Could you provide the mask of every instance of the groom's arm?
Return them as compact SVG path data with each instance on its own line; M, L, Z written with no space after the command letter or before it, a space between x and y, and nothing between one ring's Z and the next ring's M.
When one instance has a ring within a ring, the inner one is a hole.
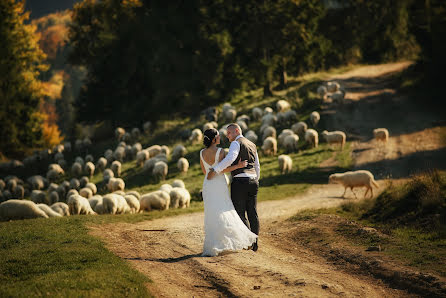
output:
M214 167L214 171L217 173L221 173L224 169L230 166L236 159L239 153L240 149L240 144L236 141L232 141L230 147L229 146L229 151L225 158L221 161Z
M259 181L260 177L260 166L259 159L257 151L256 153L254 166L257 176L257 181Z

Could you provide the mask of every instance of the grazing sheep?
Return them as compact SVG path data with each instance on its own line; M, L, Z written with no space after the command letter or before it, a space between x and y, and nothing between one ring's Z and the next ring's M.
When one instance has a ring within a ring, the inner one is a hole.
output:
M83 149L84 148L90 148L92 144L91 140L87 137L85 137L82 142Z
M284 112L290 109L291 107L291 105L285 100L278 100L276 104L276 108L277 112Z
M54 191L50 192L49 191L48 197L50 204L53 204L59 201L59 196L58 192Z
M157 179L161 180L165 180L166 177L168 173L168 166L166 162L162 161L157 161L154 166L152 171L152 175L156 177Z
M170 193L170 191L171 191L173 187L169 184L164 184L160 186L159 190L166 191L164 192Z
M83 158L79 156L76 157L74 162L80 163L79 164L83 167L85 164L85 162Z
M121 163L118 161L113 161L110 168L113 172L114 173L114 177L120 177L121 175Z
M88 199L92 197L93 195L93 193L91 189L89 188L82 188L81 190L80 188L79 195Z
M139 128L136 127L131 130L131 135L134 140L136 140L140 137L141 133Z
M189 139L189 142L190 140L192 144L201 143L201 142L203 138L203 134L201 130L196 128L192 130L192 133Z
M68 216L70 215L69 211L69 207L66 203L60 202L59 202L52 204L50 207L53 211L61 215L62 216Z
M106 169L103 173L103 180L107 185L109 181L109 180L114 177L114 173L110 169Z
M190 207L190 199L191 199L189 191L187 189L179 187L173 187L169 194L170 196L170 203L169 208L185 208Z
M284 144L284 141L287 136L292 135L295 133L290 129L284 129L279 135L277 139L278 140L278 144L281 146L285 145Z
M252 116L254 120L258 120L262 117L263 113L262 109L261 109L257 107L256 107L252 109Z
M12 190L12 198L17 199L23 199L25 195L25 190L23 186L23 185L18 184L20 185L15 185L17 186L13 189Z
M71 172L74 177L80 177L82 174L82 165L80 163L76 162L74 163L73 164L71 168Z
M187 159L183 157L182 157L178 160L177 165L178 169L180 173L187 173L189 167L189 163Z
M223 113L223 115L226 121L232 122L236 119L237 113L237 111L233 108L232 108L225 110Z
M322 85L320 85L317 89L317 94L322 98L324 98L325 94L326 95L328 91L326 87Z
M97 188L95 184L90 182L88 182L85 186L85 188L89 188L92 192L94 196L97 192Z
M30 185L32 190L40 190L44 189L45 185L45 178L39 175L35 175L28 178L27 181ZM3 190L5 186L5 184L2 180L3 187L0 187L1 190Z
M117 127L115 130L115 136L118 141L120 141L123 137L125 133L125 129L124 129L121 127Z
M141 196L139 192L135 191L129 191L124 194L125 195L132 195L134 196L139 200Z
M147 159L148 160L150 155L149 154L148 150L143 150L139 152L138 152L136 156L136 165L139 167L141 167L144 163Z
M210 121L212 122L208 122L204 124L202 130L203 132L207 130L207 129L211 129L213 128L217 129L218 125L219 124L214 121Z
M161 154L163 154L167 157L166 158L170 155L170 148L168 146L164 145L162 145L161 148Z
M241 121L246 122L244 123L248 125L249 124L251 119L248 115L245 114L241 114L243 115L238 116L236 120L239 121Z
M89 161L85 165L84 171L85 173L88 177L92 177L94 175L95 167L93 163Z
M298 147L299 136L293 133L293 134L286 136L283 143L284 146L286 151L289 152L293 152L297 151Z
M78 139L76 139L75 142L75 150L79 152L80 151L83 149L83 144L82 140Z
M126 145L124 151L125 160L132 160L134 158L133 155L133 150L131 145Z
M107 149L104 153L104 156L108 163L111 163L112 162L114 158L113 155L113 151L111 149Z
M61 152L57 152L54 157L54 161L58 162L60 160L64 159L64 154Z
M47 197L46 193L42 191L38 190L33 190L30 195L30 199L35 203L40 203L51 204L51 203Z
M329 132L325 130L321 133L321 136L326 140L328 144L340 144L341 148L341 150L343 150L346 140L346 135L344 132L340 131L333 131Z
M111 193L104 196L102 201L104 213L109 214L120 214L129 213L130 209L124 197L115 193Z
M374 137L376 141L381 141L386 144L389 138L389 133L387 129L385 128L377 128L373 130Z
M257 142L258 138L257 134L252 130L249 130L245 135L246 138L255 144Z
M262 118L262 119L261 123L263 127L263 125L274 126L277 121L277 117L273 114L271 113L267 113L269 114L265 114Z
M63 159L61 159L57 161L58 164L61 168L66 169L67 167L67 161Z
M80 183L80 188L84 188L87 184L88 182L89 184L89 178L85 176L84 176L82 177L81 177L79 181Z
M291 109L285 112L281 112L282 116L280 117L283 118L279 121L279 117L278 115L278 120L279 122L284 123L290 123L294 122L297 118L297 112Z
M48 217L61 217L63 216L53 210L51 207L45 204L37 204L37 207L41 209Z
M79 195L78 191L74 189L70 189L67 193L66 198L67 201L71 196L75 195Z
M155 165L158 161L162 161L166 163L167 163L167 157L163 154L158 154L158 155L145 161L144 163L143 170L150 173L152 172Z
M100 157L97 162L96 165L96 169L101 172L104 171L107 165L107 159L103 157Z
M94 162L94 158L93 155L89 154L87 154L85 158L85 161L86 163L89 162L93 163Z
M117 190L124 191L125 187L125 182L120 178L110 178L108 182L107 187L110 192L119 191Z
M320 120L320 114L318 112L314 111L310 114L310 120L314 128L315 126L316 128L316 126Z
M124 198L125 199L130 210L130 213L138 213L140 209L140 204L139 200L136 196L132 195L125 195Z
M342 197L344 197L347 189L349 187L357 199L356 195L353 191L353 187L366 187L367 189L364 195L365 198L369 190L371 191L371 197L373 197L373 191L372 186L379 188L379 186L375 180L373 175L370 171L364 170L358 170L356 171L350 171L343 173L337 173L329 175L329 183L338 183L343 185L345 189Z
M0 179L0 191L3 191L4 190L6 185L3 179ZM27 181L31 184L29 181L29 179L32 179L30 178L35 177L37 176L32 176L32 177L28 178L28 180ZM44 186L42 181L42 183L42 189Z
M18 220L22 219L43 218L48 218L45 212L42 211L34 202L26 200L17 200L11 199L0 204L0 221Z
M102 204L103 202L103 197L100 195L96 195L88 199L90 206L94 211L97 204ZM100 213L103 214L103 213L104 212Z
M344 99L345 95L345 91L341 89L327 96L327 97L331 98L333 102L342 103Z
M338 83L334 81L332 82L327 82L327 88L328 92L332 92L331 93L338 91L340 88L340 87L339 83Z
M276 129L274 127L270 126L269 126L265 128L264 127L262 138L262 140L264 140L269 137L276 138Z
M151 146L145 149L148 150L149 154L150 159L151 158L154 157L162 152L162 150L161 146L157 145L152 145L154 146Z
M308 128L306 123L304 122L300 122L293 124L291 127L294 133L303 136L307 129Z
M142 195L140 199L140 210L144 210L149 211L156 209L154 210L165 210L169 209L170 201L170 196L167 192L160 190L152 192Z
M123 162L125 158L126 154L125 153L125 146L118 146L113 153L113 159L117 161Z
M171 184L172 188L173 187L185 188L183 189L187 188L185 187L185 183L180 179L175 179Z
M145 134L148 134L150 132L151 126L152 125L150 121L146 121L143 125L143 129Z
M262 146L262 150L265 155L276 155L277 151L277 143L276 139L270 136L265 139Z
M318 140L318 134L316 130L312 129L308 129L305 133L305 141L309 143L313 149L318 147L319 138Z
M69 152L71 152L72 147L70 142L66 141L68 142L66 142L63 144L64 148L64 151Z
M282 174L285 174L291 172L292 168L292 160L290 156L286 155L279 155L278 159L279 167L280 170Z
M67 204L69 207L69 211L71 215L81 215L96 214L92 209L87 199L79 195L74 194L67 198Z
M273 109L270 107L265 107L264 110L264 114L268 114L273 113Z
M176 146L175 146L172 152L172 159L173 161L177 161L180 157L184 157L187 153L187 150L183 145L179 144Z
M247 131L248 130L248 126L245 121L241 120L238 120L236 123L240 126L241 130L241 132Z
M49 181L54 181L59 177L64 174L64 170L57 164L57 166L61 169L59 170L53 169L48 171L46 177L48 180Z

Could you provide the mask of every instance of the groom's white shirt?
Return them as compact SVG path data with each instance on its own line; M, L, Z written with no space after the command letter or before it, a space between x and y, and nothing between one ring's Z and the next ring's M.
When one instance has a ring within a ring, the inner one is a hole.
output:
M238 135L233 142L231 142L229 149L229 151L225 158L214 167L215 172L219 173L232 164L236 159L240 151L240 144L236 141L241 137L243 137L243 135ZM249 177L256 178L258 181L260 177L260 167L259 160L257 152L256 153L254 167L256 172L256 176L251 175L246 173L242 173L234 176L235 177Z

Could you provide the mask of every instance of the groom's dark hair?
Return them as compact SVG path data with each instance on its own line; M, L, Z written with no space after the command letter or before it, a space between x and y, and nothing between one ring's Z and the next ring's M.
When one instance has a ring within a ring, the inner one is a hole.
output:
M211 146L212 142L218 133L218 131L214 128L210 128L212 129L208 129L204 132L203 143L205 147L208 148Z

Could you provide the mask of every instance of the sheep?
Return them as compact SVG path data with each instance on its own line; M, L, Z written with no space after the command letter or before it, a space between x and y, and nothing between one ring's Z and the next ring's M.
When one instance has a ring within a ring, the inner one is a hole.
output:
M157 145L152 145L154 146L151 146L145 149L149 152L149 157L151 158L161 153L162 149L161 146Z
M180 179L175 179L171 184L172 187L186 188L185 185L185 183Z
M307 129L308 128L306 123L301 121L301 122L296 123L291 126L291 128L295 134L302 135L300 136L304 135Z
M143 150L139 152L138 152L136 156L136 163L137 167L141 167L144 163L147 159L148 160L150 155L149 154L148 150Z
M376 141L381 141L386 144L389 138L389 133L387 129L385 128L377 128L373 130L374 137Z
M317 89L317 94L322 98L324 98L328 91L326 87L322 85L320 85Z
M65 198L67 190L66 189L64 186L64 184L63 186L62 184L58 186L56 190L56 191L58 194L59 198Z
M103 197L100 195L94 195L94 196L88 199L88 201L90 205L90 206L94 211L96 206L96 205L100 203L102 204L103 202Z
M151 125L152 125L150 121L146 121L143 125L143 129L145 134L148 134L150 131Z
M59 166L59 167L61 171L53 169L48 171L46 177L49 181L55 181L59 176L64 174L64 172L60 165L56 165Z
M120 214L129 213L130 209L124 197L115 193L111 193L104 196L102 201L104 213L109 214Z
M52 204L50 207L52 210L56 212L62 216L68 216L70 215L69 211L69 207L66 203L60 202L59 202Z
M244 123L248 125L250 123L251 119L248 115L244 114L243 114L239 116L238 116L236 120L239 121L241 121L246 122Z
M76 139L75 142L75 150L79 152L80 151L83 149L83 144L82 140L78 139Z
M270 126L269 126L265 128L264 127L262 138L263 141L267 138L269 137L276 138L276 129L274 127Z
M170 203L169 208L186 208L190 206L190 194L188 190L184 188L179 187L175 187L169 192L170 198Z
M74 161L75 162L79 163L82 167L85 165L85 162L83 158L79 156L77 156Z
M86 137L82 140L82 144L83 148L89 148L92 144L92 143L90 139L91 138Z
M161 148L161 154L163 154L167 157L166 158L170 155L170 150L168 146L164 145L162 145Z
M125 182L120 178L110 178L107 184L107 187L110 192L113 192L119 190L123 191L125 188Z
M109 180L114 177L114 173L110 169L106 169L105 171L104 169L103 176L103 180L107 185L109 181Z
M182 157L178 160L177 165L178 169L180 173L187 173L189 167L189 163L187 159L183 157Z
M125 152L125 146L118 146L113 153L113 158L116 162L117 161L123 162L126 155Z
M277 113L277 120L278 122L283 124L286 123L290 123L296 120L297 116L297 113L293 110L288 110L286 111Z
M71 168L71 172L74 177L80 177L82 174L82 165L80 163L76 162L74 163L73 164Z
M241 132L246 131L248 130L248 126L245 121L241 120L238 120L236 123L240 126L241 130Z
M277 142L275 138L271 137L267 137L264 141L262 146L262 150L265 155L276 155L277 151Z
M121 175L121 163L118 161L113 161L110 168L113 172L114 173L114 177L120 177Z
M312 129L308 129L305 133L305 141L310 144L311 147L313 148L317 148L318 146L319 139L318 138L318 134L316 130Z
M94 196L97 192L97 188L95 184L90 182L88 182L85 186L85 188L89 188L92 192Z
M61 168L66 169L67 167L67 161L63 159L61 159L57 161L57 163Z
M21 185L16 185L16 186L12 191L12 198L17 199L23 199L25 195L25 190L23 186Z
M145 161L144 163L143 170L150 173L152 172L155 165L158 161L162 161L166 163L167 163L167 158L164 154L160 154L156 156Z
M63 216L53 210L51 207L45 204L37 204L37 207L41 209L48 217L61 217Z
M67 193L66 196L66 200L68 200L71 196L75 195L79 195L78 191L74 189L70 189Z
M284 129L279 135L277 139L278 140L278 144L282 146L284 145L284 141L287 136L292 135L295 133L290 129Z
M142 195L140 199L140 210L143 210L150 211L154 209L159 210L165 210L169 209L170 201L170 196L167 192L160 190L152 192Z
M133 159L138 155L136 154L142 150L142 146L141 143L137 142L138 143L134 143L131 147L132 154L131 152L132 159Z
M61 152L57 152L54 157L54 161L58 162L60 160L64 159L64 154Z
M71 215L81 215L96 214L92 209L87 199L79 195L74 194L67 198L67 204L69 207L69 211Z
M224 112L228 110L233 108L231 104L226 102L227 103L224 103L222 107L222 111Z
M292 169L292 160L290 156L282 154L281 156L280 154L278 158L279 168L282 174L284 174L289 173Z
M344 99L345 95L345 91L341 89L327 96L327 97L331 98L333 102L335 102L342 103Z
M93 195L93 193L91 189L89 188L83 188L79 190L79 195L88 199L92 197Z
M24 219L39 218L48 218L45 212L42 211L34 202L26 200L19 200L11 199L0 204L0 220L4 221Z
M85 176L84 176L80 178L79 183L80 181L80 186L78 187L83 188L87 185L88 182L89 184L89 178Z
M272 114L273 113L273 109L270 107L265 107L264 110L264 114Z
M338 83L334 81L332 82L327 82L327 88L328 92L332 92L331 93L338 91L340 88L340 87L339 83Z
M260 107L256 107L252 109L252 115L253 119L258 120L262 117L263 113L262 109L258 108Z
M117 127L115 130L115 136L118 141L120 141L123 137L125 133L125 129L124 129L121 127Z
M162 161L157 161L154 166L152 171L152 175L156 177L157 179L161 180L165 180L166 177L168 173L168 166L166 162Z
M92 163L94 162L94 158L93 155L89 154L88 153L85 157L85 162L92 162Z
M192 144L201 143L201 142L203 138L203 134L201 130L196 128L192 130L192 133L189 139L189 140Z
M140 204L139 200L136 196L132 195L125 195L124 198L125 199L130 210L130 213L138 213L140 209Z
M107 165L107 159L103 157L100 157L97 162L95 168L99 171L101 172L104 171Z
M336 144L336 143L340 144L341 151L342 150L343 150L346 140L346 135L344 132L340 131L333 131L329 132L326 130L324 130L321 134L322 137L326 140L328 144Z
M54 191L50 192L49 192L48 196L49 202L51 204L53 204L59 201L59 196L58 192Z
M136 140L140 137L141 133L139 128L136 127L131 130L131 135L134 140Z
M184 157L187 153L187 150L183 145L179 144L173 149L172 154L172 159L173 161L177 161L180 157Z
M223 113L224 117L226 121L230 121L231 122L235 120L237 115L237 111L233 108L232 108L225 110Z
M208 129L210 129L215 128L215 130L218 126L218 123L214 122L216 121L210 121L212 122L208 122L203 125L202 131L204 132Z
M262 118L261 124L263 125L274 126L277 121L277 117L273 114L271 113L267 113L269 114L265 114Z
M35 175L28 178L27 181L30 185L32 190L40 190L44 189L45 185L45 178L39 175ZM5 186L1 187L0 187L2 191ZM4 182L2 180L3 184L4 186Z
M370 189L371 195L373 198L373 191L372 186L379 188L379 186L375 180L373 175L370 171L364 170L358 170L356 171L347 171L349 172L331 174L329 177L329 183L338 183L343 185L345 189L341 197L344 197L347 189L349 187L357 199L357 197L353 190L354 187L366 187L367 189L364 194L364 198L365 198Z
M46 193L42 191L38 190L33 190L30 195L30 199L35 203L44 203L49 204L51 203L47 197Z
M112 162L114 157L113 156L113 151L111 149L107 149L104 153L104 156L108 163L111 163Z
M129 191L124 194L126 195L132 195L134 196L139 200L141 196L139 192L135 191Z
M286 136L284 140L283 144L287 152L293 152L297 151L298 146L299 136L293 133L293 134Z
M173 187L169 184L164 184L160 186L159 190L166 191L164 192L170 193L170 191L171 191Z
M0 191L3 191L4 190L6 185L3 179L0 179ZM35 176L31 176L33 177L28 178L28 182L29 182L29 178L30 179ZM42 184L42 188L44 187L43 185L43 181Z
M255 144L257 142L258 138L257 134L252 130L249 130L245 135L246 138Z
M131 145L126 145L124 150L124 154L125 160L132 160L134 158L133 153L133 149Z
M95 167L93 163L89 161L89 162L86 163L84 169L85 174L89 177L92 177L94 173L95 169Z
M310 115L310 120L314 128L315 126L316 128L316 126L320 120L320 115L317 111L313 111Z
M48 167L48 172L50 171L54 171L61 175L63 175L65 173L61 166L58 164L50 164Z
M278 100L276 104L276 108L277 112L284 112L290 109L291 107L291 105L285 100Z

